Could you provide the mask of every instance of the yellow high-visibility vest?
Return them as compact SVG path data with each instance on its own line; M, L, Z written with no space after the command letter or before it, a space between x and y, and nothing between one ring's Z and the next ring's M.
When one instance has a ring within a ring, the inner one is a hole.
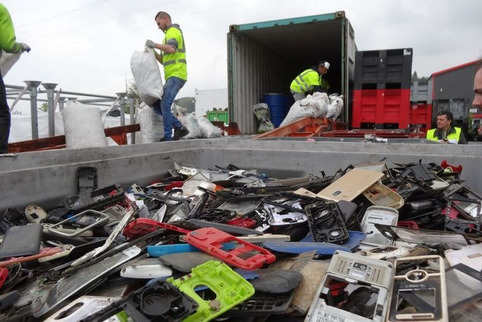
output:
M316 86L320 86L321 82L321 75L316 71L312 69L308 69L304 71L293 80L290 86L291 92L301 93L305 93L311 91Z
M169 40L173 39L177 42L178 46L177 50L171 54L165 53L163 56L163 62L165 78L166 82L167 79L174 76L187 81L187 67L186 52L184 40L182 32L178 25L174 24L166 30L165 37L162 44L168 44Z
M461 133L461 128L457 127L453 127L453 130L454 128L455 132L448 133L448 135L444 138L447 140L455 140L458 142L459 142ZM426 139L433 141L439 141L440 139L435 134L435 133L437 129L432 129L428 131L427 130Z

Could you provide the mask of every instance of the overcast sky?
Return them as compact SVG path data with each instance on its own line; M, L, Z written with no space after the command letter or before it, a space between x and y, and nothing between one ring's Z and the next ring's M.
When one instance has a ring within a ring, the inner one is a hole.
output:
M23 56L5 78L5 83L13 85L24 85L24 80L35 80L56 83L64 90L109 95L125 90L126 79L131 80L130 58L134 50L142 50L146 39L161 42L164 34L158 29L153 17L160 10L170 12L174 23L180 24L185 36L187 52L189 80L177 97L194 96L195 90L227 88L227 50L226 37L230 24L240 24L328 13L344 10L355 31L355 40L359 50L375 50L395 48L414 48L412 71L417 71L418 76L429 76L435 72L472 61L482 56L482 0L397 0L330 1L242 0L179 0L173 1L135 0L10 0L1 2L9 9L15 26L18 41L24 42L31 46L31 52Z

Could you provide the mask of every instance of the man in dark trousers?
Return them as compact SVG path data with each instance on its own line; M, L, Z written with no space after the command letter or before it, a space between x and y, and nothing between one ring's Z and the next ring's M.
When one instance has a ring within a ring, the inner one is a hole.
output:
M24 43L16 42L16 38L13 24L8 10L0 3L0 57L3 50L4 51L10 53L17 53L25 51L30 51L30 47ZM9 107L7 101L5 85L1 73L0 74L0 154L4 154L8 153L8 141L10 130L10 124L11 120Z
M154 103L153 108L156 113L163 115L164 131L164 138L160 141L165 141L178 140L190 133L172 113L171 107L178 92L184 85L187 80L187 72L186 49L183 34L178 24L172 24L170 15L165 12L161 11L156 14L155 20L158 27L166 34L162 44L156 43L151 40L147 40L145 45L150 48L160 49L161 53L155 52L157 60L164 66L165 82L162 99ZM172 128L174 125L174 136L172 136Z

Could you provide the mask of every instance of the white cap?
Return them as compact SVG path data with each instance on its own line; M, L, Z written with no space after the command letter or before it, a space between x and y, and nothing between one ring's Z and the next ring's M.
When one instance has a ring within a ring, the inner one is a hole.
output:
M326 69L329 69L330 67L330 63L326 61L322 64Z

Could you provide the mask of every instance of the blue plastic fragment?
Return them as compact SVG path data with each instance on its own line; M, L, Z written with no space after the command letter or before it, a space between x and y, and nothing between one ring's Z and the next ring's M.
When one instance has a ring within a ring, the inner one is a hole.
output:
M292 254L300 254L305 252L316 251L316 255L333 255L334 252L338 250L342 251L351 252L351 249L340 245L331 243L315 242L304 242L301 241L297 242L267 242L263 243L263 247L274 251Z
M238 268L236 268L233 270L247 280L252 280L259 277L259 273L255 272L257 271L250 270L246 270Z
M159 245L147 246L147 250L150 257L159 257L164 255L176 253L193 252L200 252L201 250L189 244L171 244L167 245ZM239 246L238 244L234 243L224 243L222 249L225 250L231 250Z

